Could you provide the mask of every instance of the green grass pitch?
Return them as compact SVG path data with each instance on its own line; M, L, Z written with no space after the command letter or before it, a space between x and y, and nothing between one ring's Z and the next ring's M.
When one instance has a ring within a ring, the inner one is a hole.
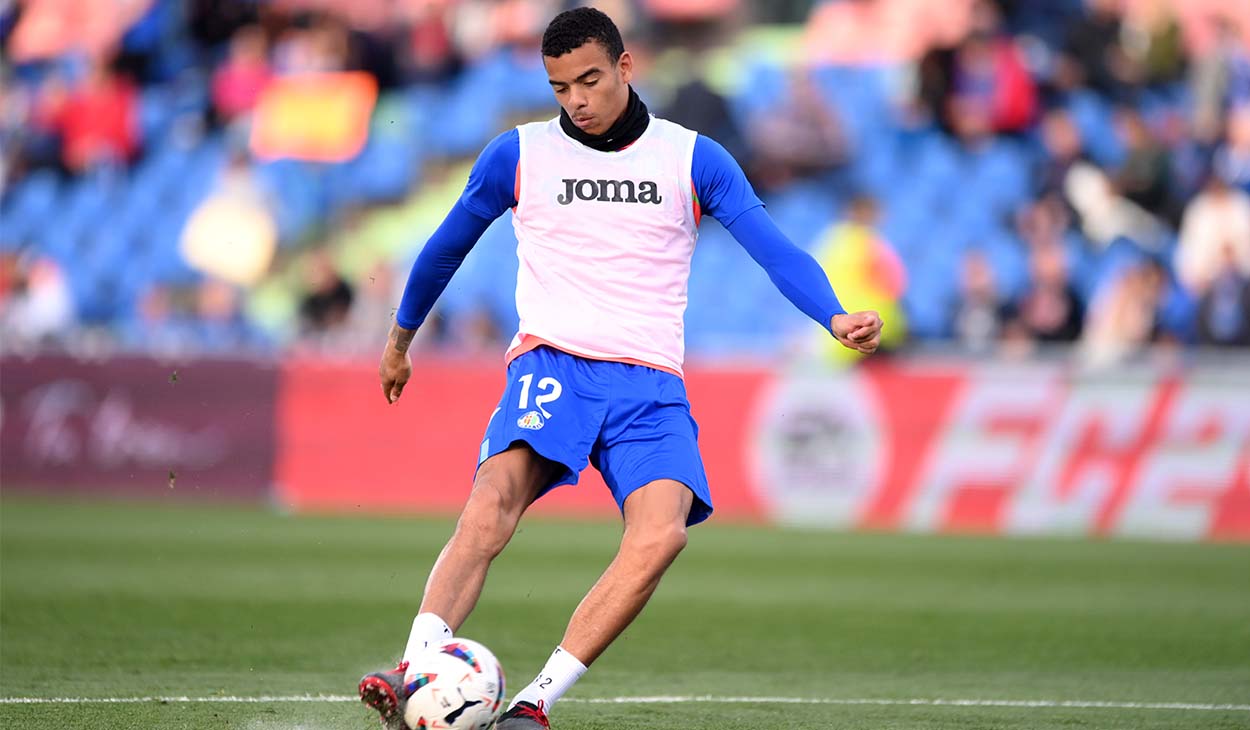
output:
M713 525L700 526L645 613L554 711L555 730L681 730L847 728L1250 728L1250 549L1245 546L849 534ZM237 728L252 730L377 728L376 717L348 699L360 675L393 660L402 647L428 567L450 531L448 520L353 517L290 517L263 510L169 505L55 503L8 497L0 505L0 691L3 698L272 697L333 696L330 701L179 702L0 704L2 728ZM568 615L611 557L620 529L613 523L527 522L493 570L480 606L461 633L491 646L505 666L512 692L528 682L560 637ZM1123 703L1112 707L906 704L936 699ZM595 703L593 699L709 695L735 702ZM748 698L796 698L827 702L785 703ZM1175 702L1203 708L1130 707ZM837 704L864 698L886 704Z

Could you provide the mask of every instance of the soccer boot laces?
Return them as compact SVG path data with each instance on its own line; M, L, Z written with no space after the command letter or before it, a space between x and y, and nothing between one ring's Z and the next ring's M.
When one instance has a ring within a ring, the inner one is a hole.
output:
M500 716L495 725L495 730L551 730L548 718L542 707L523 701L518 703Z
M407 695L404 685L404 675L408 667L408 662L403 661L393 670L370 673L364 676L359 683L359 694L362 702L379 713L383 727L387 730L409 730L403 718Z

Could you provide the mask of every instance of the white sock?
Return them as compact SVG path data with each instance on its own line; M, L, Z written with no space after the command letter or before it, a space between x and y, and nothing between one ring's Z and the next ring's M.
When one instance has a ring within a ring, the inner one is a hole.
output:
M557 647L542 670L530 685L517 694L509 705L509 709L522 701L528 702L536 706L548 715L556 701L565 694L587 670L586 666L571 654L561 648Z
M403 660L412 663L414 659L430 645L443 640L452 638L453 632L445 621L434 613L427 612L418 614L413 621L409 638L403 654Z

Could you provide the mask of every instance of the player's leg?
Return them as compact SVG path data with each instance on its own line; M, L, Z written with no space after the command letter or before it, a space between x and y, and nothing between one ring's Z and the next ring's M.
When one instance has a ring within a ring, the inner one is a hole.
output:
M508 368L508 386L487 425L473 487L454 532L430 572L418 616L414 619L399 669L367 675L361 682L361 699L379 711L385 723L402 729L402 707L409 685L406 668L428 645L451 636L463 623L478 601L490 563L509 542L526 507L549 489L576 482L600 430L606 402L604 379L593 377L593 364L554 350L539 348L517 357Z
M461 626L477 602L484 584L489 565L510 541L525 510L565 467L542 457L526 444L518 443L511 448L484 461L478 469L472 490L451 537L436 561L428 577L420 609L421 613L432 613L443 619L453 632Z
M574 613L563 640L537 678L516 696L497 730L529 730L546 725L546 712L635 618L652 595L665 571L686 544L686 527L706 519L713 511L707 481L697 444L697 427L691 415L683 383L676 376L648 368L611 362L609 380L613 396L592 460L604 477L625 518L625 530L617 556Z
M512 706L496 726L501 730L546 727L546 712L639 614L656 589L663 575L687 543L686 528L694 497L687 485L671 479L659 479L633 491L624 501L625 529L617 554L607 569L575 610L560 645L534 681L514 697Z
M690 489L675 480L662 479L653 482L635 491L626 499L624 513L624 533L615 558L574 612L561 643L563 648L589 666L636 617L653 594L663 575L687 543L686 525L693 499Z
M371 673L361 680L359 690L362 702L379 712L384 726L396 730L405 730L402 719L408 668L414 657L432 643L451 637L468 616L480 596L489 566L510 540L524 511L565 467L543 458L522 441L487 459L479 466L471 492L453 533L430 572L419 612L414 621L401 663L394 670Z
M437 560L427 580L420 611L413 624L404 659L410 660L432 641L447 638L462 625L479 598L490 563L508 543L524 510L546 491L560 485L576 483L599 432L606 404L602 379L593 377L594 364L549 348L539 348L517 357L508 367L508 384L488 423L482 444L473 488L454 533Z

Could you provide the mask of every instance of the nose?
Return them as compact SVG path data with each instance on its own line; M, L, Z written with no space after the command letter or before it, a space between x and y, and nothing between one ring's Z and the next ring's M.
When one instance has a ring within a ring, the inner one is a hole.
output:
M584 92L573 90L570 93L569 102L572 108L576 110L585 107L587 103L587 98Z

